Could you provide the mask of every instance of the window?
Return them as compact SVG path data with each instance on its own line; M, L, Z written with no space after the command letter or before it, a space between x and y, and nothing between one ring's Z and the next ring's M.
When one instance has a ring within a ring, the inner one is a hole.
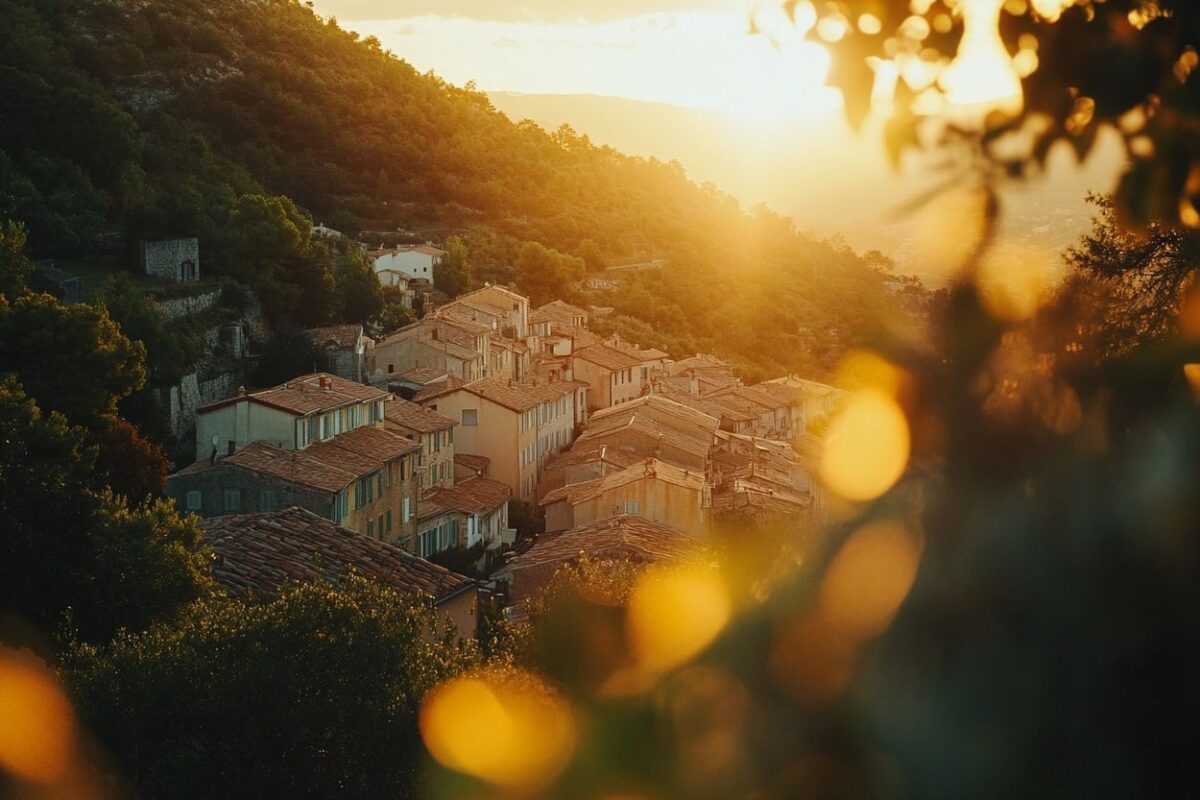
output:
M462 414L462 425L472 427L477 426L477 410L473 409L463 409Z
M384 492L384 470L380 470L376 475L376 487L378 496L383 496Z
M331 519L335 524L339 524L343 522L347 514L348 508L348 494L347 490L343 490L336 495L332 504L331 515Z
M406 496L403 498L402 513L402 523L407 524L410 518L411 513L410 502L410 498Z
M429 485L432 486L438 482L438 478L437 465L431 465L429 469Z
M202 509L202 492L198 490L189 490L186 494L186 510L193 511L198 511Z
M318 440L320 437L320 418L316 416L312 416L307 419L307 434L306 441L310 442Z
M384 520L385 518L383 514L380 514L377 521L376 525L376 529L381 538L384 533Z
M453 428L447 429L447 441L449 445L453 445L454 439Z
M387 366L387 373L391 375L394 371L394 364L390 362Z
M392 532L393 526L392 510L388 509L385 516L386 522L386 532L390 534Z
M241 493L239 489L227 489L223 491L223 510L227 512L239 512L241 509Z
M233 440L229 440L227 444L227 455L233 455L236 450L236 442Z
M307 446L308 442L307 435L307 427L305 421L302 419L296 421L295 443L297 449L302 449Z
M369 519L366 524L366 535L369 537L373 537L375 533L374 522Z
M260 511L269 511L274 510L278 507L276 490L262 490L260 493Z
M624 506L624 513L629 514L639 514L639 503L636 501L625 501Z

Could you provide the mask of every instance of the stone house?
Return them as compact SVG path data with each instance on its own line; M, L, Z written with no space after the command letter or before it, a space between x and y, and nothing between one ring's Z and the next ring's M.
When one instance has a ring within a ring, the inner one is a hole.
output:
M166 492L180 509L205 518L238 513L272 511L296 505L364 534L411 550L415 540L418 491L419 444L375 427L361 427L299 450L286 450L265 442L255 442L220 460L201 460L167 477Z
M392 397L389 392L326 373L314 373L295 378L275 387L250 393L240 390L235 396L199 407L196 420L196 459L210 459L221 454L230 454L253 442L262 441L283 449L301 449L362 426L383 426L385 402Z
M363 328L360 324L345 324L309 329L305 331L324 356L323 371L351 381L362 382L366 379L368 365L374 345L374 341L364 335Z
M415 552L419 555L428 556L456 546L467 548L482 545L485 561L496 558L499 552L515 543L516 533L508 524L508 503L513 491L505 484L482 476L466 478L452 486L436 487L423 493L418 525L418 538Z
M367 255L381 284L385 286L395 286L406 285L409 279L423 279L432 282L435 268L447 252L427 242L423 245L403 245L392 248L384 248L368 251Z
M602 344L598 344L575 350L572 357L573 378L587 383L591 388L589 399L589 411L607 408L636 399L643 394L644 381L639 360L625 353Z
M405 437L421 445L421 464L417 481L424 490L439 486L453 486L455 479L454 463L455 459L454 430L458 423L454 420L428 408L400 398L395 398L385 405L384 429Z
M431 316L396 331L375 345L375 367L384 379L392 375L422 368L448 373L465 381L477 380L486 376L490 362L492 332L488 327L468 321Z
M694 535L703 535L708 531L711 501L710 489L703 474L679 468L655 459L650 459L644 462L590 481L568 485L547 494L540 500L545 512L546 533L565 530L622 513L638 515Z
M144 274L177 283L188 283L200 281L199 241L195 238L150 241L144 240L139 243L139 267Z

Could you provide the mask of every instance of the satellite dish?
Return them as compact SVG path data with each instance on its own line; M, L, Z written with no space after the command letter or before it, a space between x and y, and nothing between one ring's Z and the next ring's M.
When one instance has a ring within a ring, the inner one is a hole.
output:
M218 446L220 437L218 433L213 433L210 440L212 447L216 448Z

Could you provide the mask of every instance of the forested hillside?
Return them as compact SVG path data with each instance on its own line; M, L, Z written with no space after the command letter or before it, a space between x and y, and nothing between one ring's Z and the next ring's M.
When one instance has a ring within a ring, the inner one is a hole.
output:
M0 190L0 217L25 222L34 256L88 256L101 251L128 253L128 243L145 237L198 235L208 272L244 278L267 253L248 244L230 220L248 195L285 195L313 219L348 233L402 229L423 237L464 234L479 275L534 282L513 267L523 242L536 242L576 258L564 259L571 280L618 261L659 257L671 266L652 284L601 299L629 317L623 327L649 332L677 351L708 346L744 365L762 370L820 369L865 333L862 324L889 304L878 273L848 250L804 239L788 223L766 212L747 214L716 188L692 184L678 165L624 156L564 129L550 134L529 122L515 123L493 109L485 95L418 73L401 59L289 0L0 0ZM274 272L276 280L300 285L302 302L265 304L305 322L323 315L303 313L320 280L287 266Z

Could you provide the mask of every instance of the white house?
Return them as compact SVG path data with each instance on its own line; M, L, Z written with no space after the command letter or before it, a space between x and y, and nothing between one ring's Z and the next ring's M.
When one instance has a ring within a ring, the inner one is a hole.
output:
M433 270L447 252L434 246L430 242L423 245L402 245L396 247L369 251L368 256L381 283L386 286L406 285L408 280L413 279L433 280Z

